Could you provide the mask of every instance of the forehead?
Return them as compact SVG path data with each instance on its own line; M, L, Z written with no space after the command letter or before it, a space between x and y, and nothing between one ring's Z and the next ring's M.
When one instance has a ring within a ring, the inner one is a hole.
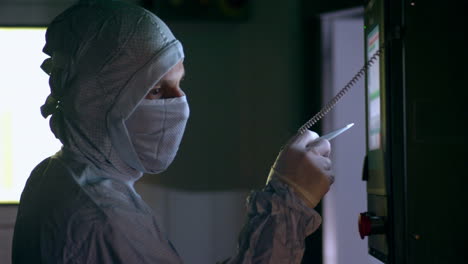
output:
M182 61L178 62L173 68L162 77L162 80L174 80L181 79L185 74L185 69Z

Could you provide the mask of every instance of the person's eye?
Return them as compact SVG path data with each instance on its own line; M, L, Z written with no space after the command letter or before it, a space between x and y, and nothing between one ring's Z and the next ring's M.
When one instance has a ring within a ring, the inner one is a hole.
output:
M152 95L158 95L160 92L161 88L154 88L148 92Z

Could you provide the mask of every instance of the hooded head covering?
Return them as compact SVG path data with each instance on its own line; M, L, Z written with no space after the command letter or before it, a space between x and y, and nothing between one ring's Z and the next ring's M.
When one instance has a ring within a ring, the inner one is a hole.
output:
M63 151L104 171L106 175L127 181L137 179L142 174L127 164L134 164L138 157L135 152L125 126L125 121L148 92L172 67L182 60L184 56L181 43L175 38L167 26L156 16L143 8L119 1L93 0L95 1L81 1L55 18L48 28L46 35L46 45L42 51L52 57L43 62L42 68L50 75L49 83L51 88L51 93L41 111L44 117L52 114L50 122L51 130L64 146Z

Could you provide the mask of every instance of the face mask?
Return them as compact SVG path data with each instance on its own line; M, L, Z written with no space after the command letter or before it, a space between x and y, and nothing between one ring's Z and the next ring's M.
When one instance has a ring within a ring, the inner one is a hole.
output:
M130 137L141 164L145 173L159 173L167 169L174 159L181 141L189 115L189 107L185 96L181 97L166 99L157 99L153 100L143 99L131 115L126 121L126 126Z

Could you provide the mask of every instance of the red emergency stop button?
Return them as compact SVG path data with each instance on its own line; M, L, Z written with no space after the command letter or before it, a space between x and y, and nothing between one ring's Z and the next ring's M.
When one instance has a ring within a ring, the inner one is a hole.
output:
M371 214L367 212L363 213L361 213L359 217L358 226L361 239L364 239L365 236L368 236L378 234L385 234L385 217L376 216Z
M365 236L369 236L371 233L371 221L369 217L368 215L367 217L367 213L361 213L359 217L358 226L361 239L364 239Z

